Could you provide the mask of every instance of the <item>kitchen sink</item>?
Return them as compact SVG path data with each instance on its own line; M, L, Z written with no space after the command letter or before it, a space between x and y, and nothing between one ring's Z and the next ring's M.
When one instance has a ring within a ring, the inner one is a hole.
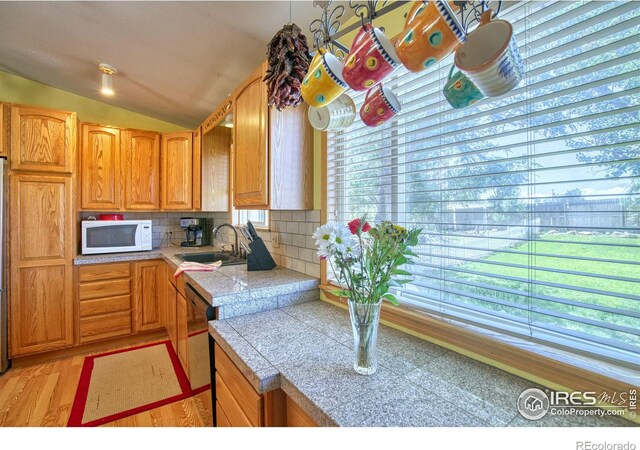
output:
M197 253L177 254L176 256L184 261L208 264L221 260L223 265L221 266L246 264L246 259L231 255L229 252L208 252L206 253Z

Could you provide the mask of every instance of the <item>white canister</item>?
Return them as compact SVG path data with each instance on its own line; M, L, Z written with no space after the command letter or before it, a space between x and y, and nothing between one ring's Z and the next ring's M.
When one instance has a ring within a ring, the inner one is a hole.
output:
M346 94L342 94L336 100L325 106L317 108L310 106L308 110L308 119L314 129L321 131L325 131L342 129L348 127L353 123L356 116L356 108L354 103L350 96Z
M481 25L467 36L467 41L459 46L456 51L454 60L455 64L479 89L486 97L495 97L505 94L518 85L524 75L524 66L513 35L513 27L509 22L502 20L491 20L492 11L488 10L483 13Z

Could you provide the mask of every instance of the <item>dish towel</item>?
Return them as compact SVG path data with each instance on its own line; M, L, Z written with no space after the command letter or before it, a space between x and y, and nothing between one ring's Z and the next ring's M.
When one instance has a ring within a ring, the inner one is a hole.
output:
M218 269L222 264L222 260L209 264L205 264L194 262L182 262L178 267L174 275L175 278L179 277L183 272L188 271L213 271Z

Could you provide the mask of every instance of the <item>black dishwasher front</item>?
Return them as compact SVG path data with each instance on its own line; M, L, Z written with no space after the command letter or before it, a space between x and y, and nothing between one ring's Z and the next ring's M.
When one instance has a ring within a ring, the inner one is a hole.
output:
M195 320L189 327L188 349L190 372L190 379L192 386L199 386L211 384L212 396L212 412L213 424L216 424L215 397L214 352L214 341L208 331L208 321L217 319L217 309L209 304L188 282L185 286L185 293L188 301L190 302L194 312Z

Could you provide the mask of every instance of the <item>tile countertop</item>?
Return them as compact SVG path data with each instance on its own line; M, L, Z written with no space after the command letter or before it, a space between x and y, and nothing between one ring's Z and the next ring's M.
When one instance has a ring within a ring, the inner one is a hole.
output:
M314 301L255 314L209 322L209 332L260 393L281 388L321 426L567 426L632 426L632 423L620 418L608 417L547 416L537 421L530 421L520 416L516 407L517 398L525 389L538 386L531 382L386 326L380 326L378 340L378 370L373 376L357 375L353 369L352 334L348 311L323 301Z
M280 266L268 271L248 271L245 265L232 265L223 267L211 272L183 272L184 281L191 285L213 306L218 307L218 317L222 319L245 314L250 314L318 299L318 279ZM106 263L158 259L163 259L175 269L183 261L175 255L183 253L206 252L215 251L212 246L196 248L179 248L159 249L146 252L121 253L104 255L82 255L74 259L74 265Z

